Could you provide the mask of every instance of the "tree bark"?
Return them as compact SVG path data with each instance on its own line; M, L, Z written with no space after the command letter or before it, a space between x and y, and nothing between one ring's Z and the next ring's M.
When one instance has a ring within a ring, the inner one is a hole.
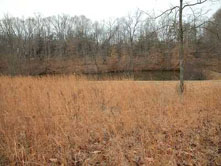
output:
M184 47L183 32L183 21L182 23L183 19L182 21L183 11L183 0L180 0L179 15L179 55L180 71L180 90L181 94L183 93L184 89Z

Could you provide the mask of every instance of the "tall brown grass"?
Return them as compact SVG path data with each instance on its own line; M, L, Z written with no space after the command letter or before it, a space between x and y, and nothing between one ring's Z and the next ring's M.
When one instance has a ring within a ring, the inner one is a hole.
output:
M30 77L0 77L0 165L74 165L78 166L83 165L142 165L221 165L221 81L214 81L186 82L186 91L182 97L177 92L178 82L137 82L128 80L120 81L90 81L75 78L71 76L65 77L48 77L36 78Z

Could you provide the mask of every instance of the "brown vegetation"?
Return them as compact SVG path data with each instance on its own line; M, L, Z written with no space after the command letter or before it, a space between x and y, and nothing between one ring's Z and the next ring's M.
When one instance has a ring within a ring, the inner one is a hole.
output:
M19 18L6 15L0 20L0 74L9 75L33 75L79 73L91 73L151 70L175 70L179 69L178 53L179 30L178 26L180 22L177 17L177 6L175 9L154 21L152 17L138 10L128 16L99 22L90 20L84 16L74 16L62 15L47 17L43 17L40 15L28 18ZM205 79L202 75L201 69L205 69L212 61L216 61L212 71L221 72L217 64L220 64L221 44L220 36L221 30L221 8L210 18L204 18L202 11L196 9L183 20L183 30L184 58L190 67L183 67L190 73L196 73L196 76L189 76L184 79Z
M36 77L0 77L0 165L101 165L221 165L221 85L219 81L187 82L183 96L179 96L177 92L178 82L137 82L128 80L118 81L89 81L71 76L69 77L44 77L40 78Z

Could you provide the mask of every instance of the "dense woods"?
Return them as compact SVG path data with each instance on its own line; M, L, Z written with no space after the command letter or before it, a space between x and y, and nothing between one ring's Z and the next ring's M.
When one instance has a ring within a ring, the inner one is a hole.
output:
M47 74L47 64L53 60L58 60L58 63L69 60L73 62L72 67L77 63L88 67L87 70L78 69L74 69L70 72L81 72L90 73L93 69L88 68L92 63L96 68L95 72L123 71L144 70L178 70L177 63L170 61L178 56L178 18L176 9L171 15L165 15L157 19L153 19L150 15L142 11L138 10L137 11L125 17L98 22L92 21L84 16L74 16L62 15L47 17L43 17L40 15L28 18L19 18L6 15L0 21L0 73L5 74L41 74L33 70L45 67L41 70ZM202 11L196 12L192 11L191 15L185 15L184 22L184 41L185 57L197 61L196 59L216 59L220 58L221 49L221 41L220 37L221 31L221 9L214 14L212 18L206 18ZM161 61L150 65L153 59L161 59ZM106 64L108 68L102 67ZM36 66L32 65L36 62ZM65 67L65 62L62 66ZM167 65L165 66L165 60ZM144 67L149 65L150 67Z

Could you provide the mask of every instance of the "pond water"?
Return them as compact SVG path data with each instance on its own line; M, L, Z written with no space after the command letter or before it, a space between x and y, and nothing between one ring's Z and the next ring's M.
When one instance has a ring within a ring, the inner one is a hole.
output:
M124 79L145 81L146 80L178 80L179 78L179 71L139 71L135 72L115 72L107 73L91 74L87 74L86 77L90 80L119 80Z

